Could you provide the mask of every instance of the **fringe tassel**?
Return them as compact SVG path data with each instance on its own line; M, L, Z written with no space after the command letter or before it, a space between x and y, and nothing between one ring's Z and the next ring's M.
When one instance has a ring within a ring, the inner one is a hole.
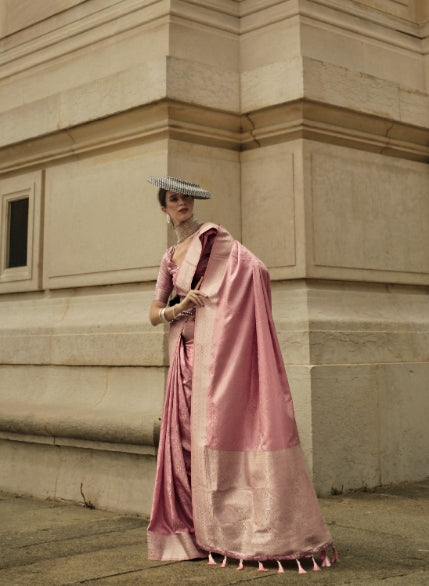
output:
M208 559L208 565L216 565L216 563L212 556L211 552L209 552Z
M299 574L303 574L307 573L303 568L301 565L300 561L297 558L296 560L298 567L298 572Z
M328 554L327 554L326 550L322 550L321 555L322 562L321 565L323 567L330 567L331 565Z
M225 556L221 565L222 568L225 568L227 564L227 556Z
M258 561L258 571L263 572L267 571L264 567L262 562Z
M277 559L278 567L278 573L284 573L284 569L280 561L278 560Z
M312 555L313 565L313 571L320 571L321 569L318 565L313 556Z
M243 570L244 566L243 564L243 560L241 558L239 561L239 566L238 564L237 570Z
M337 549L333 546L332 548L333 550L332 563L338 563L339 561L339 557Z

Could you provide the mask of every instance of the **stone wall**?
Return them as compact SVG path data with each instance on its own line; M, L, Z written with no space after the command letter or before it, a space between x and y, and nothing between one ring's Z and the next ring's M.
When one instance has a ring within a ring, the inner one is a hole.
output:
M429 436L425 420L429 405L429 230L429 14L426 1L388 0L266 0L156 0L44 0L41 6L27 0L0 0L0 445L1 454L0 489L38 496L90 501L96 506L148 515L155 463L155 450L167 363L165 330L149 326L147 316L160 257L172 238L145 177L164 173L197 180L215 195L211 202L197 202L196 216L221 223L266 262L272 278L274 316L291 384L303 446L316 487L319 493L425 477L429 471ZM29 198L29 232L26 266L8 267L8 203L23 197Z

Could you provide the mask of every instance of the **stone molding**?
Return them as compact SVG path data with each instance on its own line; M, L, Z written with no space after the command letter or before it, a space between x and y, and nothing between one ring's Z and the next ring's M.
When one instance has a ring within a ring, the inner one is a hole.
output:
M149 323L147 315L153 294L153 288L151 283L143 291L141 286L120 285L112 286L109 293L103 288L84 288L72 291L66 289L58 292L24 294L19 297L3 295L0 305L0 364L28 365L111 366L151 367L162 368L167 366L166 346L167 342L167 329L163 327L153 328Z
M4 433L53 438L67 438L77 440L155 447L157 440L164 393L157 392L165 386L165 369L124 367L42 366L29 365L18 368L13 365L0 366L0 400L2 407L0 415L0 430Z
M165 138L172 138L189 142L240 151L302 138L357 148L361 150L423 162L429 162L429 128L371 113L364 112L307 99L300 99L254 111L242 116L164 99L156 104L138 107L83 125L79 125L38 137L24 143L13 144L0 149L0 172L5 174L76 157L81 157L104 150ZM421 95L421 112L429 100L428 96Z
M287 364L310 364L316 366L424 363L429 360L429 301L426 288L376 284L346 283L312 280L285 284L280 282L272 283L273 311L280 344Z

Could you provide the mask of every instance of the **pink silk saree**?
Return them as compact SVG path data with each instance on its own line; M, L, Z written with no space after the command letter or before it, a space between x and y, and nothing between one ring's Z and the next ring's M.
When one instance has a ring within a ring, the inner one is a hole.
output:
M217 232L201 288L208 296L204 307L197 309L193 343L186 343L182 337L183 319L171 324L169 339L170 365L162 423L151 520L148 530L148 559L177 560L208 556L207 552L216 552L232 558L248 560L279 560L309 557L318 553L325 557L325 549L332 545L332 538L324 521L301 451L290 392L271 313L271 297L268 271L260 261L220 226L205 223L194 236L184 261L176 274L174 284L177 292L183 296L190 288L202 249L200 237L208 230L215 228Z

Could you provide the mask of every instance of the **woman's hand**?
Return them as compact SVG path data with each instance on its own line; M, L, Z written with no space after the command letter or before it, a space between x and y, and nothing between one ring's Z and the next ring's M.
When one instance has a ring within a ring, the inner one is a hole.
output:
M201 285L202 277L195 288L190 290L185 297L177 306L179 312L186 311L194 308L195 307L200 307L204 306L204 298L207 298L207 295L199 289Z
M149 315L151 324L155 326L166 321L173 321L182 311L188 311L196 307L200 307L204 306L204 298L208 297L206 294L199 290L202 281L202 277L195 288L190 290L183 300L181 302L170 307L167 307L166 304L160 301L153 301L151 305ZM161 310L165 310L163 314L164 319L161 319Z

